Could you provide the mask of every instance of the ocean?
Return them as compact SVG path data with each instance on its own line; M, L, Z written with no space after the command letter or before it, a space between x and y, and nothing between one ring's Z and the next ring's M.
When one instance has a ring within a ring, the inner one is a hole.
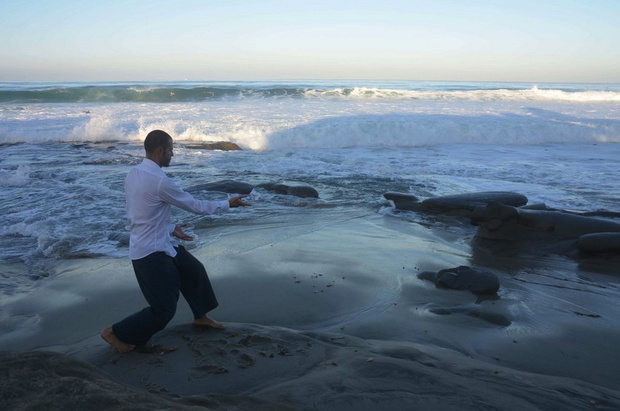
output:
M266 225L288 227L273 238L241 239L231 253L249 250L300 232L351 219L395 219L411 225L419 218L415 213L397 211L382 195L387 191L410 193L422 198L479 191L515 191L527 196L530 202L567 210L590 211L620 211L620 84L577 84L387 81L154 82L150 83L0 83L0 300L9 301L55 278L59 261L83 258L126 258L128 252L123 187L125 173L143 158L142 140L151 129L164 129L175 139L175 156L166 172L187 190L202 198L222 199L228 194L207 192L199 185L220 180L235 180L255 185L272 182L315 187L321 197L317 199L302 199L255 188L248 198L253 205L222 216L196 216L176 210L174 220L189 223L188 231L196 237L193 248L209 247L223 234ZM198 143L222 141L236 143L242 151L209 151Z

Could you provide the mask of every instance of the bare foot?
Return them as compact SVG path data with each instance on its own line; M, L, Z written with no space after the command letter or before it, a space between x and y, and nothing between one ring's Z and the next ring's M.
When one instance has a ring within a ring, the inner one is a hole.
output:
M218 330L224 330L225 326L219 322L211 318L205 314L203 317L194 320L193 323L194 326L217 329Z
M135 347L135 345L125 343L118 339L114 333L112 327L108 327L101 332L101 337L109 344L119 353L126 353L132 351Z

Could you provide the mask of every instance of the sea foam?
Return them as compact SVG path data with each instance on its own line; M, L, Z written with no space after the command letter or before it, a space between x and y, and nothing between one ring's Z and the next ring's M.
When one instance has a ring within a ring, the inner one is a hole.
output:
M6 103L1 113L0 142L9 143L64 141L140 141L151 129L165 129L178 141L231 141L245 149L258 150L305 148L334 148L384 146L411 147L441 144L539 144L562 143L620 143L619 92L595 90L575 91L531 88L527 89L425 90L374 89L359 87L348 89L313 89L304 91L303 96L239 97L200 101L146 103L142 102L90 103L77 102L58 104L33 103L23 107Z

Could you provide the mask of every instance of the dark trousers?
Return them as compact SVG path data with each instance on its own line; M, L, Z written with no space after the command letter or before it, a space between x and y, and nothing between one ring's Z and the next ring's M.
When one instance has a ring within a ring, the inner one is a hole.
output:
M176 249L177 255L173 258L162 252L153 253L139 260L132 260L135 274L142 292L147 302L150 306L141 310L113 325L113 332L122 341L129 344L145 345L154 334L163 329L174 316L180 292L189 304L195 318L198 318L217 307L218 303L203 264L181 246Z

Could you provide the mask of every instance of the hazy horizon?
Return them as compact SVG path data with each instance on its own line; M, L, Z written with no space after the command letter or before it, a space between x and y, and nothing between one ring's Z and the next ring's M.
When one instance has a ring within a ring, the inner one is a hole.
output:
M620 50L615 44L620 37L620 2L608 0L552 0L541 3L529 0L497 2L488 0L456 1L329 1L299 2L232 0L225 3L183 0L172 3L159 0L93 3L68 0L61 3L38 0L24 2L9 0L0 4L0 13L4 18L0 30L0 81L60 82L187 81L391 80L396 81L467 81L541 83L620 83Z

